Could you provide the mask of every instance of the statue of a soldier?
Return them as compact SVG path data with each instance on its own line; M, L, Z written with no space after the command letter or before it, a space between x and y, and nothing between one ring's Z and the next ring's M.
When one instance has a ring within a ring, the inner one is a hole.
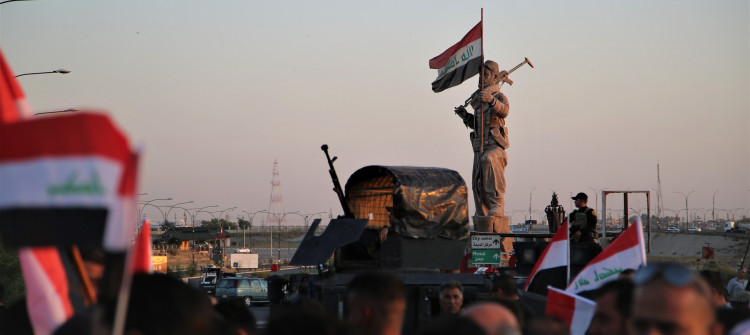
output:
M468 113L464 106L455 107L455 113L460 116L466 126L474 130L470 134L474 155L472 178L472 186L476 209L474 220L475 230L486 232L510 232L509 221L508 217L504 215L504 198L506 187L504 172L507 165L507 156L506 151L509 147L508 131L505 125L505 119L509 113L509 104L505 95L500 92L500 82L508 77L506 71L500 71L499 66L496 62L487 60L483 65L479 82L479 89L469 98L475 114ZM512 251L512 242L508 239L503 239L503 249L507 252ZM483 119L480 117L483 107Z

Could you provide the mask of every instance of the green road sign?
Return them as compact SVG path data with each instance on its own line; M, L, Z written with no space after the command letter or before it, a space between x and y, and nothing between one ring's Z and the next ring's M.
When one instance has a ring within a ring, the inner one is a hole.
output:
M474 249L472 252L472 263L477 264L501 264L501 258L500 254L502 252L498 249L484 249L480 250Z

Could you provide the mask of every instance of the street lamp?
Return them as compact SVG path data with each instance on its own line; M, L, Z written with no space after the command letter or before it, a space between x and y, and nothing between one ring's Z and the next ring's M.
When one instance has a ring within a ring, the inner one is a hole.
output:
M190 216L191 218L191 222L192 226L195 226L195 219L198 213L203 211L203 209L215 207L220 207L217 205L210 205L212 206L207 206L199 208L197 210L194 214L192 213L188 210L186 210ZM205 213L209 213L209 214L211 213L207 212Z
M513 210L512 212L511 210L510 222L512 226L513 222L512 218L514 214L519 213L523 213L524 216L525 214L526 210Z
M599 212L598 207L598 194L599 194L601 190L600 189L588 188L589 189L593 191L595 196L595 210L597 213Z
M278 258L279 262L281 259L280 255L281 245L280 241L281 239L281 223L284 219L287 214L296 214L300 213L298 211L292 212L285 212L280 218L274 213L263 211L266 213L273 216L277 221L278 225L279 234L278 251ZM271 252L272 254L273 244L273 226L271 226L270 235L271 233Z
M139 213L137 220L139 220L139 222L142 218L144 208L152 202L155 201L170 201L172 200L171 196L170 198L165 198L153 199L146 202L139 208ZM154 207L156 207L163 215L163 211L162 213L161 209L154 205L150 205Z
M716 220L715 213L715 201L716 195L718 192L718 190L716 190L713 195L712 206L712 221L714 221Z
M13 2L24 1L33 1L31 0L8 0L0 2L0 5L7 3Z
M42 72L37 72L20 74L15 76L17 78L23 76L31 75L48 74L56 74L54 73L62 74L66 74L71 72L71 71L64 69L59 69L55 70Z
M172 209L179 205L193 203L193 201L186 201L188 202L183 202L172 205L166 212L164 216L164 222L166 223L168 219L168 216ZM167 206L162 206L165 207ZM175 223L176 225L176 222Z
M686 230L689 222L689 219L688 200L690 194L694 193L694 191L691 191L686 194L683 192L672 192L681 194L685 197L685 201L686 219L686 228L685 226Z
M535 189L535 187L534 186L530 192L529 201L529 219L531 219L532 211L532 196L533 192Z
M292 213L288 213L290 214L294 214L299 216L303 218L304 222L304 225L305 229L308 229L308 223L310 218L316 215L328 213L324 211L320 212L308 214Z
M224 210L219 211L220 213L218 217L219 221L222 219L223 215L224 212L229 211L230 211L237 208L237 206L235 206L233 207L224 209Z
M67 108L69 109L53 111L41 112L33 114L33 116L36 116L48 114L65 113L77 112L80 110L73 108Z

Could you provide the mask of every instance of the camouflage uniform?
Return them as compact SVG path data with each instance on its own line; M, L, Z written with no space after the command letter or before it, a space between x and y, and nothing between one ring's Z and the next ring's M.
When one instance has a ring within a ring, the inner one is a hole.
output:
M504 171L507 164L507 155L505 150L508 149L509 145L505 120L509 112L509 103L504 94L500 92L499 84L487 86L485 89L493 94L495 101L488 103L483 103L484 107L483 144L484 153L480 153L480 138L479 134L482 129L480 114L481 102L478 96L480 91L475 92L471 104L476 114L471 114L467 112L457 112L466 126L474 130L470 135L473 149L475 154L474 159L472 177L472 186L477 216L499 217L504 216L504 197L506 186Z

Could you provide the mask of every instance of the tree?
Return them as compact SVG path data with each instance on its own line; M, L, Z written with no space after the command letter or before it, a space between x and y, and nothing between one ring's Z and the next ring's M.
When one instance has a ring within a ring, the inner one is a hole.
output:
M204 227L211 229L225 229L223 230L237 229L237 223L226 221L228 220L222 219L213 219L210 221L205 221L205 220L201 222L201 226Z
M166 221L162 223L161 228L166 231L170 230L174 230L175 226L175 222L172 222Z
M240 229L244 230L252 228L252 222L241 218L239 219L238 220L238 225Z

